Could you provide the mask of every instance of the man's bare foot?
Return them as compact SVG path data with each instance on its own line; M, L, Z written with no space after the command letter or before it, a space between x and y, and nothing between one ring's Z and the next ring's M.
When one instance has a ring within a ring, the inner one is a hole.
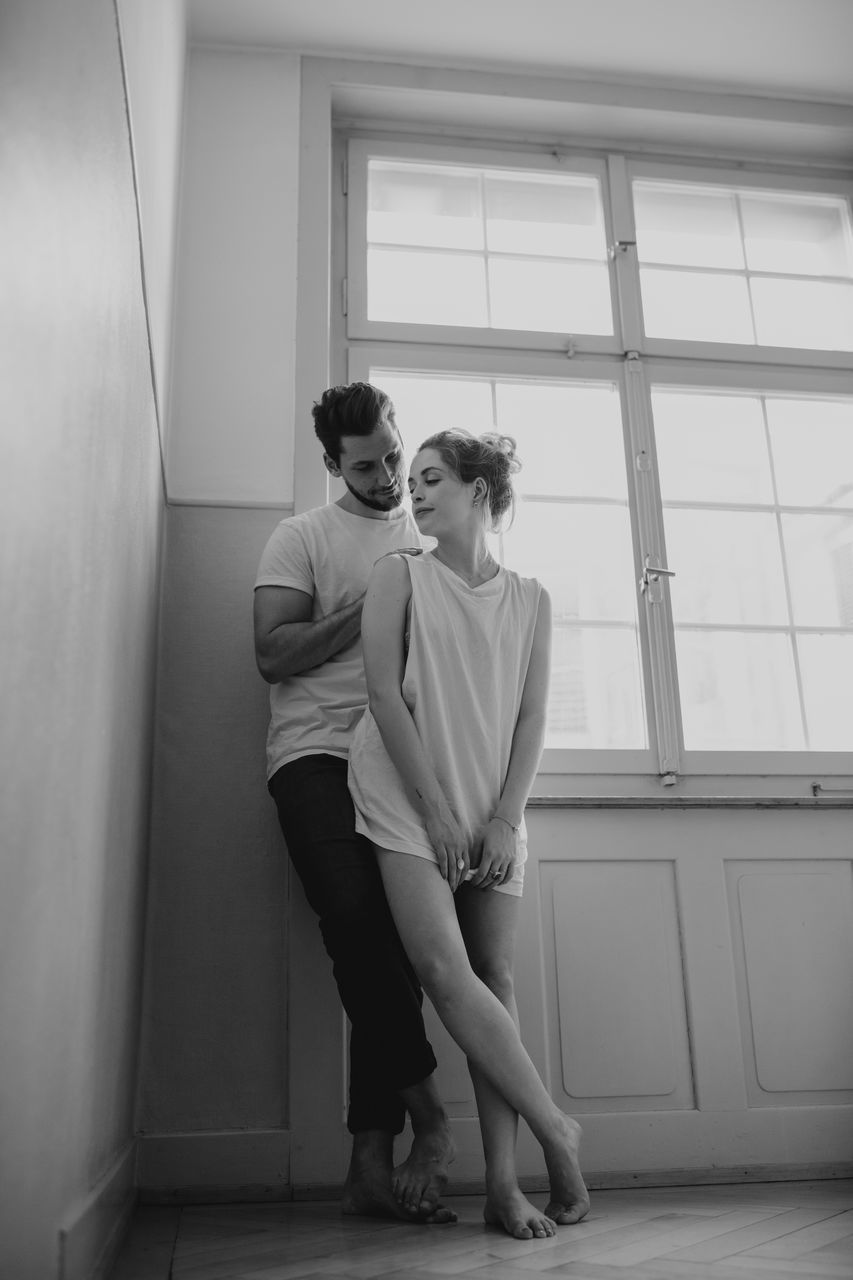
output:
M344 1186L341 1204L342 1213L346 1215L356 1215L376 1217L397 1218L401 1216L393 1194L391 1183L391 1172L389 1168L362 1168L355 1170L351 1168Z
M522 1240L537 1238L546 1238L556 1234L556 1226L553 1220L533 1206L517 1187L497 1191L493 1188L489 1191L484 1209L484 1218L487 1224L500 1227L511 1237Z
M357 1179L348 1179L343 1191L341 1210L343 1214L383 1218L420 1225L443 1225L457 1222L457 1213L438 1202L428 1212L414 1213L405 1212L395 1199L391 1186L389 1173L383 1178L361 1177Z
M443 1121L427 1128L419 1129L415 1134L409 1156L393 1170L392 1183L393 1193L404 1216L430 1219L440 1210L439 1199L447 1184L449 1166L455 1158L455 1146L448 1123ZM451 1219L442 1219L455 1221L455 1213ZM443 1210L447 1214L453 1211Z
M393 1173L391 1155L394 1141L390 1136L378 1142L373 1141L370 1135L358 1135L354 1145L354 1149L342 1196L341 1207L342 1214L384 1218L424 1225L453 1223L458 1219L454 1211L437 1202L429 1204L423 1211L411 1213L405 1211L395 1197L392 1182Z
M564 1127L560 1138L545 1148L546 1166L549 1174L551 1198L544 1213L559 1225L570 1225L580 1222L589 1211L590 1199L579 1167L578 1156L582 1131L580 1125L570 1117L562 1116Z

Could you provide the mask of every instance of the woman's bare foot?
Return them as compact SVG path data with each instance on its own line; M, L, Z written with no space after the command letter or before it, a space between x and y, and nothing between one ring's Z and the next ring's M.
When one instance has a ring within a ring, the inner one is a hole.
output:
M549 1174L551 1198L545 1210L546 1215L559 1225L570 1225L580 1222L588 1213L590 1205L589 1195L580 1171L578 1156L582 1131L580 1125L570 1117L563 1115L560 1138L545 1147L546 1166Z
M511 1237L522 1240L537 1238L546 1238L556 1234L556 1226L552 1219L529 1202L517 1186L503 1190L489 1189L484 1210L484 1218L487 1224L500 1227Z
M450 1165L455 1157L455 1146L448 1124L442 1123L416 1132L409 1155L393 1172L392 1185L394 1196L404 1215L430 1219L439 1209L439 1199L447 1184ZM451 1210L443 1210L449 1215Z

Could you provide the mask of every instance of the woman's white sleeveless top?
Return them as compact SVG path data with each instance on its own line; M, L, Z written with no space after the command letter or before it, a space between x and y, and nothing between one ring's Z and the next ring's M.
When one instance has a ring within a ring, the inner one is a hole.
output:
M429 552L417 557L407 557L412 587L409 642L402 693L443 791L464 830L471 838L493 816L502 792L532 648L541 587L537 580L524 578L502 567L490 581L472 588ZM423 823L385 749L369 707L356 728L350 752L349 784L356 810L356 829L381 847L433 858ZM526 855L526 833L522 822L517 858Z

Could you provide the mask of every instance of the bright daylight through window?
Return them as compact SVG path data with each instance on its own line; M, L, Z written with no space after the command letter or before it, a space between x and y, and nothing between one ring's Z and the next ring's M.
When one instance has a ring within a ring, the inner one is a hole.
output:
M391 393L409 446L441 426L514 435L522 461L517 519L494 546L504 563L544 581L554 601L553 668L547 745L567 766L659 772L699 769L766 771L820 755L825 772L848 772L853 740L853 245L849 190L835 182L656 165L606 156L596 159L359 141L349 146L346 343L350 377L369 377Z

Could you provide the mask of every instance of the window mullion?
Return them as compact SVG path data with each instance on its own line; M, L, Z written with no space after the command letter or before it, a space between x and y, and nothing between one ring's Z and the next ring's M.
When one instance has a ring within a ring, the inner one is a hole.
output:
M633 491L636 503L639 558L637 569L638 588L646 564L666 568L662 507L657 479L650 395L646 374L641 360L635 356L625 360L625 380ZM681 734L674 633L669 593L665 578L661 578L642 593L640 609L644 616L648 648L651 701L660 775L675 774L680 771Z
M624 351L643 351L643 333L642 310L635 226L626 158L620 155L610 155L607 161L608 183L610 201L610 229L611 235L609 254L612 265L612 277L615 283L615 301Z

